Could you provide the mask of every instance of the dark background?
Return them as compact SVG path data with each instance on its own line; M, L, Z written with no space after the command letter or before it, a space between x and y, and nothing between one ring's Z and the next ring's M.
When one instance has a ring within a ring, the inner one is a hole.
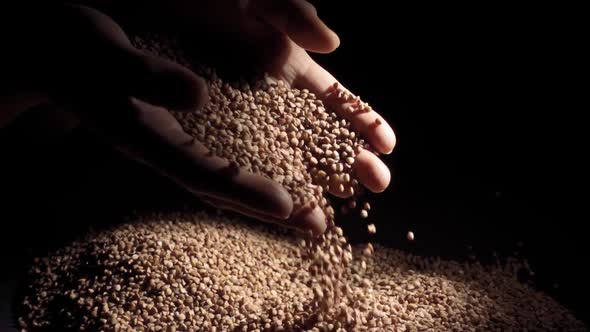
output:
M315 57L353 91L368 101L393 125L398 137L398 145L393 155L385 158L392 168L393 182L386 193L373 196L371 216L377 223L379 241L421 254L463 259L472 252L486 262L495 250L502 257L516 255L528 258L535 273L532 281L540 289L548 292L588 322L586 299L590 296L585 264L588 260L587 221L584 165L587 149L581 139L584 133L582 112L588 109L582 94L581 51L586 40L580 38L581 24L575 9L522 5L412 6L368 1L357 4L317 2L318 12L341 37L341 47L332 55ZM65 131L61 135L44 131L45 112L37 111L26 115L0 133L1 160L0 173L0 233L2 237L2 281L0 313L8 311L9 297L28 258L79 234L98 221L114 221L132 207L159 207L191 198L151 172L126 160L107 146L81 130ZM408 230L414 231L417 239L411 243L404 239Z

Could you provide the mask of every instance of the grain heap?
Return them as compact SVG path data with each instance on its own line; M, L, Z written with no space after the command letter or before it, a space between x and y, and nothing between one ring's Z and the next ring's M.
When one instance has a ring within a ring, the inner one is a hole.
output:
M381 247L365 262L355 260L348 268L347 283L352 294L362 294L366 301L357 304L348 318L349 324L330 316L320 320L313 307L313 291L303 281L308 273L296 239L267 226L198 213L176 213L139 217L136 222L121 225L111 230L94 234L35 262L31 272L30 295L25 298L20 324L24 331L36 331L64 326L61 330L118 331L244 331L249 330L294 331L299 330L318 331L329 330L352 331L587 331L586 327L552 299L518 282L511 266L486 268L480 265L413 256L399 251ZM355 253L364 248L354 248Z
M361 300L349 293L349 287L341 281L346 268L353 258L351 248L342 232L334 223L334 209L323 193L327 192L352 196L360 194L362 189L353 172L354 159L361 149L371 149L351 128L351 123L325 108L323 102L305 88L301 90L289 87L283 82L274 80L267 76L250 84L246 81L231 84L223 81L211 70L192 65L183 55L181 49L170 43L170 39L136 38L135 45L139 48L151 53L169 58L194 70L206 79L211 101L202 109L191 112L172 112L186 132L205 145L214 155L227 159L241 170L263 175L282 185L293 196L294 212L305 206L313 209L319 205L328 219L326 232L318 238L308 237L300 242L305 256L313 263L309 267L312 278L309 283L315 294L315 306L328 315L336 315L345 319L347 312L336 307L338 303L354 303ZM348 105L347 112L369 112L373 109L368 105L335 83L328 93L341 103ZM367 202L360 214L366 219L370 207ZM369 233L375 233L374 225L369 227Z

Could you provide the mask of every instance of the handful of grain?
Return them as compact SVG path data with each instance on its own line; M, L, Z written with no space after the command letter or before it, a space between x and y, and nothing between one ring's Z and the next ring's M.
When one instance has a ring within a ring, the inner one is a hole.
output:
M170 38L136 37L133 41L137 48L167 58L192 69L207 80L210 102L202 109L191 112L172 112L184 130L206 146L214 155L227 159L242 170L265 176L282 185L292 195L295 211L309 204L318 204L324 210L329 223L333 223L333 211L323 193L331 192L341 196L353 196L362 192L362 187L354 175L352 167L361 148L372 149L352 128L350 121L341 118L331 111L312 92L289 87L285 82L267 77L250 82L225 82L210 69L194 65L184 57L181 49ZM342 104L347 103L349 112L370 112L372 107L340 87L336 81L327 95L336 97Z

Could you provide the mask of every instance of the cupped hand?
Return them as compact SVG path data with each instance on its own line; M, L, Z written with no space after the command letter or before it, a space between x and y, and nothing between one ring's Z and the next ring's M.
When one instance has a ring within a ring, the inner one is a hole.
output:
M224 63L234 64L234 68L255 67L255 72L266 72L278 79L282 79L292 87L311 90L340 116L352 122L353 128L365 138L378 153L390 154L395 146L395 136L393 130L380 115L373 111L367 112L350 112L348 103L342 102L333 92L332 88L337 79L313 60L308 52L329 53L336 49L340 42L338 36L319 18L315 9L311 4L303 0L252 0L246 1L223 0L219 1L193 1L170 5L169 10L174 13L185 13L180 17L186 31L199 31L195 34L188 32L189 43L196 45L194 53L206 59L222 59L218 67L223 67ZM390 179L390 170L373 152L362 151L357 157L353 166L356 177L365 187L374 192L382 192L388 186ZM319 207L314 209L305 208L300 211L294 211L291 224L302 224L315 229L322 229L325 217ZM332 194L341 197L347 196L334 190ZM214 36L213 40L207 36Z
M28 94L37 101L41 97L82 108L93 120L93 129L132 157L156 169L207 201L222 208L231 209L258 219L285 224L284 219L292 218L289 225L319 233L326 229L325 217L320 209L306 207L293 212L293 203L284 188L264 177L245 172L232 173L227 161L211 156L202 144L186 144L191 138L167 110L194 110L208 101L205 82L189 70L164 59L146 54L132 47L123 30L108 16L92 8L80 6L57 6L41 17L29 16L29 20L20 20L16 26L27 30L13 40L15 53L1 64L8 73L0 83L16 87L18 94ZM395 136L390 126L375 112L352 113L329 91L336 79L313 60L307 52L329 53L338 47L338 37L318 17L313 7L305 1L291 0L212 1L197 0L164 2L153 10L180 23L181 28L190 34L196 52L204 56L232 48L241 61L230 62L255 67L285 81L293 87L306 88L315 93L341 116L350 120L354 127L379 153L390 153L395 145ZM354 166L356 176L370 191L379 192L386 188L390 179L389 170L373 152L363 151L357 157ZM377 118L383 125L373 126Z

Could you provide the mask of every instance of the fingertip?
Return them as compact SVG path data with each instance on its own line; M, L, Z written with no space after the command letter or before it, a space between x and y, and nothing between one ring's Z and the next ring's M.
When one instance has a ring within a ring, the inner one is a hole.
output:
M236 204L242 205L269 217L284 220L288 219L291 215L293 211L293 202L291 197L287 190L277 183L267 178L252 173L240 171L237 176L233 177L230 181L234 184L232 193L229 193L229 199Z
M331 37L332 43L332 51L336 50L340 45L341 41L337 33L332 30L330 30Z
M353 195L349 192L343 192L330 189L329 193L334 196L338 197L339 198L348 198L352 196Z
M332 176L330 177L329 188L329 193L337 197L342 198L347 198L352 196L352 193L348 190L346 189L341 180L339 176Z
M391 154L395 148L397 144L397 137L395 133L391 127L389 127L390 134L388 141L389 143L383 151L384 154Z
M324 233L327 227L326 218L325 214L320 207L316 204L308 204L298 210L293 216L291 222L298 229L304 232L311 231L314 236L318 236Z
M312 43L310 42L297 42L301 46L312 52L323 54L327 54L332 52L336 50L340 45L340 39L338 35L334 31L330 29L322 23L322 27L318 30L322 31L319 38Z
M179 111L193 111L200 108L204 107L209 101L209 95L208 86L205 80L197 75L192 75L188 78L193 80L193 82L189 83L189 89L192 84L192 94L190 91L187 95L187 104L188 108L176 109Z
M362 150L356 157L354 166L355 174L358 179L366 188L375 193L383 192L389 185L391 178L391 174L389 168L374 154L366 150Z
M335 50L339 46L340 42L339 38L336 33L329 28L318 16L316 8L309 2L305 0L289 0L285 1L263 0L251 0L242 6L249 14L256 16L276 29L284 33L294 42L301 47L309 51L317 53L329 53Z
M381 153L386 154L390 154L394 150L397 141L395 133L391 127L387 124L382 124L375 127L374 138L372 141L372 145Z
M293 202L290 194L281 186L273 182L273 185L267 186L268 190L269 204L274 207L271 210L273 218L274 217L284 220L288 219L291 215L293 211Z
M297 44L309 51L322 54L330 53L336 50L340 44L340 37L316 16L314 19L307 23L292 27L293 31L288 34Z
M332 52L338 48L340 44L340 40L338 36L318 15L316 7L307 1L301 0L293 0L301 10L302 15L291 21L292 24L290 28L294 30L287 34L291 37L300 37L301 42L296 41L299 45L308 50L316 53L320 53L324 54ZM308 38L313 35L316 38Z
M340 37L324 23L316 14L314 19L309 20L307 23L292 27L293 31L288 34L299 45L309 51L322 54L327 54L336 50L340 45Z

